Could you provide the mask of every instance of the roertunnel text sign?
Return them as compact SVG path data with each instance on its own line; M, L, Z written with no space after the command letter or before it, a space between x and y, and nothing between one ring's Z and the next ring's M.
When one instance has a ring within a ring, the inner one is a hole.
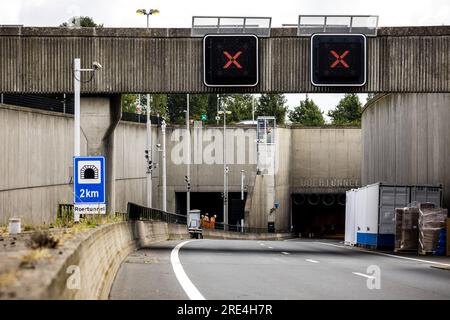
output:
M259 80L258 59L258 38L254 35L244 35L235 34L231 35L215 34L213 35L206 35L203 40L203 67L204 85L211 87L245 87L256 86Z
M311 38L311 81L314 86L363 86L366 82L366 37L361 34L314 34Z

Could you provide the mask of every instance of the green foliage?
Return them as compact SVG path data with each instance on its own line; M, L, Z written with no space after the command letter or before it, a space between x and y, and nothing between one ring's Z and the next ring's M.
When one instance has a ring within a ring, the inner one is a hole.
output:
M151 115L159 115L163 118L167 116L167 94L152 94L151 97L152 104L151 105ZM137 112L136 108L138 104L139 96L138 94L122 94L122 112L138 113ZM147 105L147 94L140 94L140 103L143 108L141 113L145 114L145 109Z
M276 118L277 124L282 125L285 121L285 117L287 112L286 99L283 94L262 94L258 102L255 114L255 118L258 116L273 116Z
M298 106L294 108L294 110L289 112L289 118L293 123L300 124L306 126L321 126L325 124L325 121L323 117L323 113L320 109L314 102L314 101L306 97L306 99L300 102Z
M362 106L360 100L356 94L346 94L344 98L340 100L339 104L337 105L335 109L328 112L328 116L332 119L332 125L351 125L358 126L361 124L361 120Z
M230 94L222 98L222 102L225 107L227 111L231 111L231 114L227 116L227 123L233 124L244 120L248 120L252 119L252 114L253 96L250 94Z
M76 26L83 27L95 27L102 28L104 24L98 24L94 22L93 18L86 16L81 16L79 17L73 17L69 19L69 22L65 22L60 25L60 27L78 27Z

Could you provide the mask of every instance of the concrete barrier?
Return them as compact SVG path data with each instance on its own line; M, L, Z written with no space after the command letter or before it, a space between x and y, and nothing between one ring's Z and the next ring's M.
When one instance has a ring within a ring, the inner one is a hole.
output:
M116 274L121 264L128 255L138 248L155 242L176 239L185 239L189 237L187 229L184 225L177 225L160 222L151 222L138 221L134 222L125 222L106 225L78 233L71 239L67 239L56 249L49 249L51 257L41 262L33 269L21 269L17 270L19 276L17 281L10 287L3 290L7 292L14 292L13 299L107 299ZM17 254L19 259L23 255L23 251Z
M222 239L245 240L281 240L293 238L295 236L291 233L246 233L232 232L220 230L208 229L203 229L203 237L211 239Z

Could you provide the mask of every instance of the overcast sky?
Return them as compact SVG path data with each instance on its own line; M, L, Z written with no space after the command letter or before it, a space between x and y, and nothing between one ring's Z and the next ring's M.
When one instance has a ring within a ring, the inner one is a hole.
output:
M162 14L151 17L151 27L190 27L193 15L232 16L255 16L272 17L272 27L278 27L284 24L297 24L298 14L308 14L379 15L379 26L450 25L450 0L312 0L280 0L276 1L258 0L158 0L152 1L134 0L0 0L0 24L19 24L27 26L57 26L71 17L80 15L93 17L96 22L102 23L107 27L146 27L145 17L135 15L136 8L158 8ZM310 97L326 112L334 107L342 96L334 94L311 94ZM287 95L290 107L297 105L300 99L304 99L304 95L296 94ZM366 101L366 95L361 95L362 102Z

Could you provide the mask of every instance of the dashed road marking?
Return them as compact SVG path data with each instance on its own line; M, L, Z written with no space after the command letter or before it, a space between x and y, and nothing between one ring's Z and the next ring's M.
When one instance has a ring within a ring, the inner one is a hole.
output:
M319 263L319 261L311 259L306 259L307 262L315 263Z
M282 251L284 252L281 252L281 254L287 255L291 254L287 252Z
M376 277L372 276L365 274L357 272L352 272L353 274L364 277L369 279L373 279Z
M363 252L372 254L376 254L390 257L394 258L407 260L420 262L429 264L446 266L450 267L450 264L443 263L426 260L414 258L406 257L390 254L379 252L362 250L358 250L360 252ZM358 249L354 249L354 247L347 247L339 245L337 245L329 243L318 242L316 242L321 244L326 245L332 246L344 249L352 250L356 250Z
M268 247L269 249L273 249L273 247L269 246Z

